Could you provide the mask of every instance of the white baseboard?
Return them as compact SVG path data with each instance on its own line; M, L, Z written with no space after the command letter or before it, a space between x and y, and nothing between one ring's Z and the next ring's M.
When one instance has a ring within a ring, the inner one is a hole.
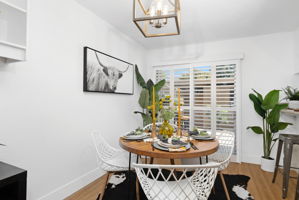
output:
M260 156L256 156L242 155L242 162L247 163L256 164L260 165L261 163L261 158Z
M64 199L74 193L103 175L104 175L105 172L99 168L95 168L97 169L91 170L91 171L86 173L79 177L64 185L41 197L37 200L60 200Z

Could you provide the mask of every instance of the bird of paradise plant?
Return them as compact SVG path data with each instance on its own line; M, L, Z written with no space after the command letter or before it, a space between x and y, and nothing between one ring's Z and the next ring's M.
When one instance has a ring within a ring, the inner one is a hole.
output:
M246 129L251 129L254 133L263 135L263 158L268 159L272 159L270 156L273 147L278 138L274 134L285 129L289 125L293 124L286 122L280 122L280 114L281 110L288 107L288 103L279 103L279 98L280 90L272 90L264 97L259 93L257 91L253 90L254 93L250 93L249 96L250 100L253 102L254 108L256 112L262 119L262 127L258 126L250 126Z
M159 102L159 92L165 84L166 81L163 79L156 83L156 84L150 79L146 82L140 73L138 68L136 64L135 66L135 70L137 82L142 88L139 99L138 101L140 106L142 109L142 111L137 111L133 112L136 114L140 114L142 116L143 122L143 126L145 126L151 123L152 123L153 118L151 108L153 100L153 96L155 96L156 105L155 108L156 113L158 113L160 109ZM154 90L156 95L152 95Z

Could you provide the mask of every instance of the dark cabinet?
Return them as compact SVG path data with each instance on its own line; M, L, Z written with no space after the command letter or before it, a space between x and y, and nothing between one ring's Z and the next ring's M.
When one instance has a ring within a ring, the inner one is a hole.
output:
M27 171L11 165L1 162L0 163L0 200L26 200L27 176Z

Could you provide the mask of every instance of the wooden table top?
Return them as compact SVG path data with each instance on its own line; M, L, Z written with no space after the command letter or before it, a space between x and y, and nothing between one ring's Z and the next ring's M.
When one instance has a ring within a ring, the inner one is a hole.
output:
M195 151L192 147L188 150L184 152L171 152L163 151L156 149L152 147L152 143L148 142L138 141L131 141L120 138L119 141L120 146L127 151L135 154L156 158L175 159L190 158L194 158L209 155L217 151L219 144L217 140L207 141L200 141L194 140L192 141L194 145L199 149Z

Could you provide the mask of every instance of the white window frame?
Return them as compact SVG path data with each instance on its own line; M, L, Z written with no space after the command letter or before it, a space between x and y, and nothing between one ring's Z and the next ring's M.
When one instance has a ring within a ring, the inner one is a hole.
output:
M152 76L153 80L157 81L156 78L156 70L168 70L173 71L176 69L188 68L190 71L190 105L184 108L189 109L190 117L190 127L194 122L194 109L190 109L195 106L193 105L194 101L193 72L193 68L197 66L211 66L212 73L211 87L215 89L216 83L216 74L215 70L217 65L227 65L234 64L236 67L236 80L235 78L236 84L236 94L235 98L236 102L236 106L235 110L236 114L236 150L237 154L232 156L232 161L240 163L242 159L241 157L242 153L242 149L241 147L242 141L242 137L241 130L242 124L241 116L242 118L241 107L241 66L241 56L240 58L226 59L220 60L222 59L213 59L217 61L206 61L208 62L195 61L179 64L166 64L153 66L153 72ZM211 121L216 120L216 115L217 111L216 106L216 102L212 100L211 110L215 110L215 112L211 112ZM174 73L170 72L170 85L174 85ZM212 123L212 133L216 133L216 123ZM212 94L211 99L215 99L216 95L216 91L212 89ZM170 87L170 94L173 98L174 94L173 87ZM229 110L229 107L224 109Z

